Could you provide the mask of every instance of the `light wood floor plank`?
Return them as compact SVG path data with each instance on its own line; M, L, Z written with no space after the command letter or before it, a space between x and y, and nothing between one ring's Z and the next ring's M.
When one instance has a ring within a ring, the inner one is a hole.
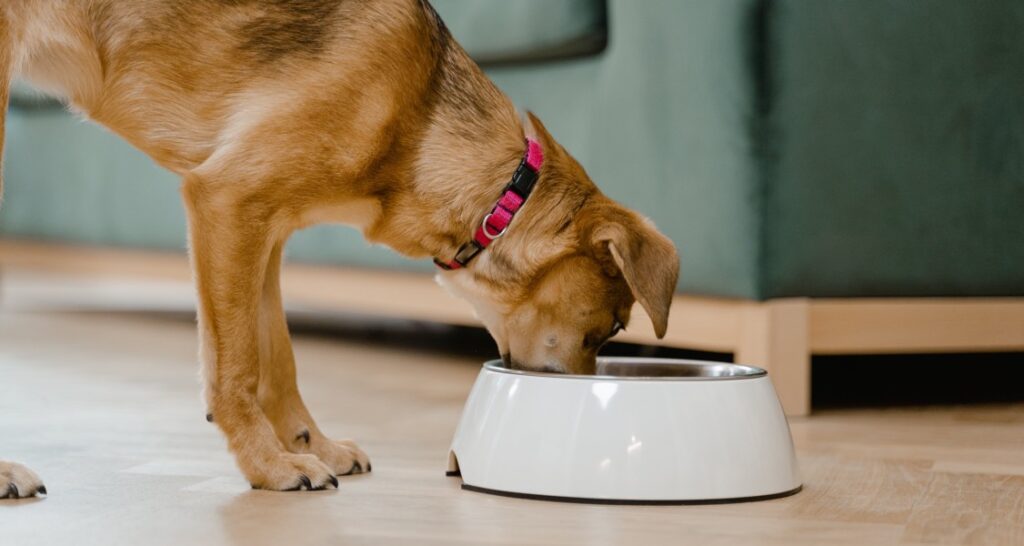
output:
M480 361L491 355L467 356L326 335L299 335L295 346L302 390L321 427L334 436L356 438L375 460L372 475L342 479L341 491L281 494L250 490L235 468L220 434L205 421L197 377L195 326L190 319L140 314L136 310L177 299L152 286L108 286L77 302L74 310L61 310L61 295L90 294L88 282L18 273L4 276L0 298L0 456L28 463L46 479L50 498L0 504L0 544L151 545L214 544L248 545L385 544L763 544L774 545L1019 544L1024 542L1024 479L1019 471L1024 457L1024 404L961 407L826 411L791 422L805 481L804 492L784 499L736 505L627 507L578 505L511 499L461 491L457 479L444 477L448 443ZM88 302L119 296L131 312L92 311Z
M1013 476L989 474L958 474L938 472L933 475L928 489L915 506L903 538L907 541L924 544L952 544L983 545L996 544L1015 545L1024 544L1024 476Z

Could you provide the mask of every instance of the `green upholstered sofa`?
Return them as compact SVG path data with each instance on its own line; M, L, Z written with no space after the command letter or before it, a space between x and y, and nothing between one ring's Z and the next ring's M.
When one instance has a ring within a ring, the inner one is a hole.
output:
M1014 1L752 0L434 0L455 35L517 104L538 114L608 194L650 216L681 249L680 293L755 302L784 298L844 298L878 296L1024 296L1024 36L1024 3ZM185 228L175 179L115 137L23 92L15 97L8 118L7 199L0 217L0 236L149 248L183 249ZM319 226L297 235L287 249L291 260L429 271L430 263L406 260L384 249L368 247L352 229ZM767 317L757 330L764 339L775 339ZM765 360L776 349L763 347L749 354Z
M1024 5L1018 2L892 1L615 0L439 0L435 3L457 37L488 66L490 75L520 106L536 111L606 192L650 216L682 248L681 292L762 299L781 296L1024 295L1024 32ZM52 104L28 101L17 94L8 119L7 205L0 217L0 234L129 246L181 248L184 243L184 223L175 178L99 127L78 121ZM292 259L429 271L429 263L410 261L365 245L351 230L330 227L299 234L289 249Z

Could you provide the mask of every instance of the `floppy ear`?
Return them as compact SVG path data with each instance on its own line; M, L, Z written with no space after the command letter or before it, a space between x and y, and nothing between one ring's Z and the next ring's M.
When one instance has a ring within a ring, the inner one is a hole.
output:
M617 218L603 223L594 229L592 240L599 247L605 246L636 298L644 308L651 319L658 339L664 337L666 332L670 306L675 290L679 272L679 258L673 243L656 229L650 221L624 209L617 214Z

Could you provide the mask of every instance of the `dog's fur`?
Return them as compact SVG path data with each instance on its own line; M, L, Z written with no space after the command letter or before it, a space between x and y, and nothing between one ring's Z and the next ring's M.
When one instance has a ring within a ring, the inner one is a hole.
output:
M426 0L6 0L0 7L0 104L6 105L9 80L16 74L65 99L73 110L108 127L181 178L199 306L200 351L208 410L225 435L243 473L255 487L279 490L325 487L338 476L371 469L366 455L350 441L332 441L319 430L299 395L278 281L282 249L291 232L318 222L341 222L360 228L368 240L387 245L406 256L451 258L492 206L523 154L525 135L538 139L546 156L536 189L507 233L465 269L439 274L440 282L472 303L508 361L518 367L592 373L597 349L627 320L635 297L663 336L679 266L674 246L645 219L607 199L533 115L524 120L451 37Z

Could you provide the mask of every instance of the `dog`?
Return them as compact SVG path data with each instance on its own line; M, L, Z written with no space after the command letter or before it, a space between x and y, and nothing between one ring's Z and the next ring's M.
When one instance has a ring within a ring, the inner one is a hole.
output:
M360 228L366 238L412 258L431 257L439 264L438 283L471 303L508 365L517 368L581 374L594 373L597 350L629 322L632 305L639 300L660 338L665 333L680 263L674 246L649 220L607 198L531 112L523 116L458 45L427 0L9 0L0 5L0 103L7 105L9 84L15 75L63 99L73 111L108 128L182 178L181 192L188 219L189 252L198 296L199 349L208 419L221 429L242 473L255 489L314 490L338 486L337 476L371 471L369 457L351 440L332 440L319 429L300 396L279 285L282 250L291 232L324 221ZM26 468L5 462L0 465L0 491L14 497L46 491Z

